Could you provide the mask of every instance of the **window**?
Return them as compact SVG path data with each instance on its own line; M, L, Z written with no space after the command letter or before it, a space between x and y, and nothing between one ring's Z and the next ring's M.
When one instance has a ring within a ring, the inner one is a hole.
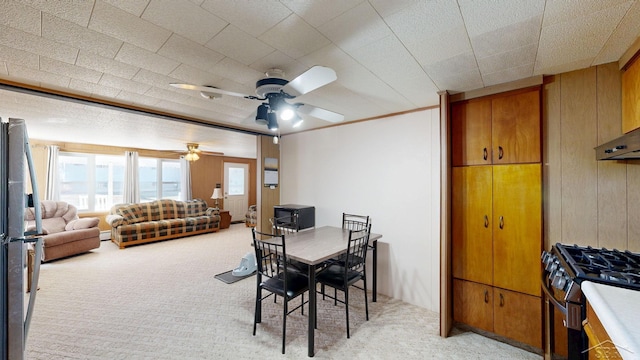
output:
M125 156L116 156L74 153L61 153L58 159L59 199L74 205L81 211L108 211L112 205L123 201Z
M62 201L75 205L79 211L107 211L115 204L124 202L125 155L107 155L60 152L58 160L58 198ZM146 202L161 198L179 200L181 188L181 169L179 160L148 158L140 158L139 159L139 179L140 201Z
M160 159L152 158L139 158L139 175L140 197L140 202L146 202L158 199L170 199L179 200L181 187L181 172L179 160Z

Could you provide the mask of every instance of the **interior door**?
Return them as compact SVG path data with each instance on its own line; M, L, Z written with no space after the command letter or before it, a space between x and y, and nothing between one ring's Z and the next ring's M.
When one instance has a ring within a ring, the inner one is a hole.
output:
M244 219L245 214L248 208L249 176L249 165L247 164L224 162L224 196L223 209L229 211L232 221L236 221Z

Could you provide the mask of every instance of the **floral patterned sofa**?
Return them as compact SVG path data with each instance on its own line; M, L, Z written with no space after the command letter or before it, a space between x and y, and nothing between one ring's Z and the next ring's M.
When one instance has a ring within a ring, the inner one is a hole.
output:
M130 204L119 204L112 207L106 218L111 227L111 241L118 245L121 249L133 245L194 235L218 231L220 223L219 208L210 208L204 200L198 199L187 201L180 201L168 199L162 199L150 202Z

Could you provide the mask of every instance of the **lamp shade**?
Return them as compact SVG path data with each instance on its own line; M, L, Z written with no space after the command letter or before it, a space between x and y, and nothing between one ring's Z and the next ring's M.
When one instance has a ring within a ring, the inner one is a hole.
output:
M272 112L269 112L268 115L268 126L269 130L273 131L277 131L278 129L277 117L276 113Z
M267 125L268 123L268 109L267 105L263 104L257 108L257 112L255 120L257 124Z
M220 188L215 188L211 197L211 199L222 199L222 192Z

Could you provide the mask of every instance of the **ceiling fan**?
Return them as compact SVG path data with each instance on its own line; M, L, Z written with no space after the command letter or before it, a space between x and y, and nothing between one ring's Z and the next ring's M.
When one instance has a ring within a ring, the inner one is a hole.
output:
M225 90L212 86L205 85L201 86L181 83L171 83L170 85L178 88L199 91L203 97L213 99L218 98L222 95L229 95L263 102L257 109L255 121L260 124L267 125L270 130L278 131L278 119L285 121L292 121L294 127L299 126L303 120L299 114L306 115L331 122L339 122L344 120L344 115L303 103L289 103L288 101L335 81L337 77L333 69L322 66L314 66L291 81L284 79L284 71L277 69L270 69L265 73L266 77L256 82L256 95L248 95Z

